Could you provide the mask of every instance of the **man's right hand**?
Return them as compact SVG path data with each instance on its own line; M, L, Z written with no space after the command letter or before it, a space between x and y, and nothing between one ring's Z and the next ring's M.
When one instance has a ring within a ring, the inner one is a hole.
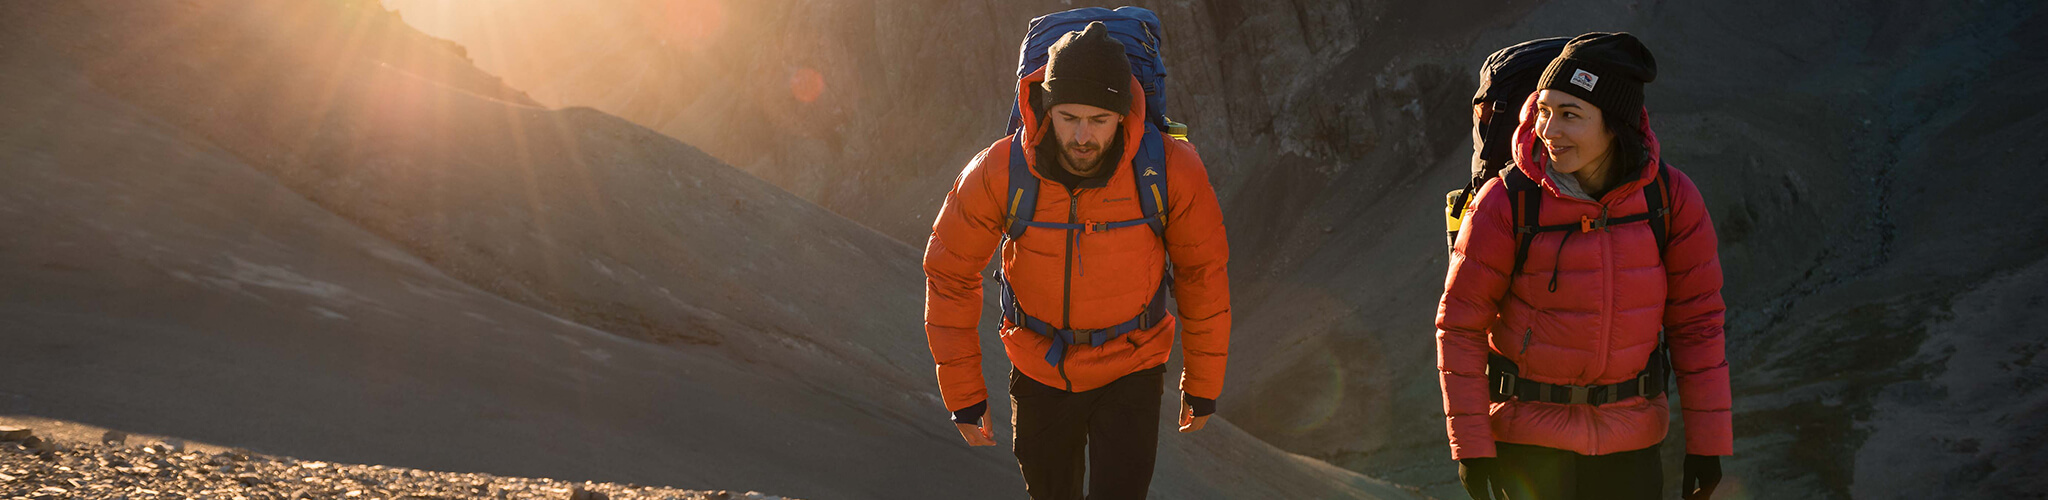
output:
M984 418L980 425L955 423L963 439L971 446L993 446L997 444L989 427L988 419Z

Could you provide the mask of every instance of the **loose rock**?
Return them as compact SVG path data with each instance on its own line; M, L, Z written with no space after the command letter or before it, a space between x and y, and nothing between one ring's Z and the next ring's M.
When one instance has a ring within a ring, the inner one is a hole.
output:
M472 473L431 472L405 468L297 460L240 451L219 454L179 453L167 442L134 449L106 442L77 444L60 452L38 450L36 446L56 447L38 436L31 447L27 442L0 443L0 499L34 499L81 498L134 500L233 499L455 499L684 500L781 499L754 491L741 496L725 491L710 492L586 482L577 484L542 478L515 478Z

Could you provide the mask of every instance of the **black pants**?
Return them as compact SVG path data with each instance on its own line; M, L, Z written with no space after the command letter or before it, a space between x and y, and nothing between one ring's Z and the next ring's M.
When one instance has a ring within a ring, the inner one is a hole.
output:
M1553 448L1507 443L1496 443L1499 471L1494 487L1505 492L1505 497L1514 500L1635 500L1656 500L1663 485L1661 458L1655 446L1639 450L1591 456Z
M1154 470L1160 420L1164 365L1133 372L1105 386L1077 394L1042 384L1014 370L1010 376L1010 392L1013 408L1013 451L1018 460L1031 499L1083 499L1084 470L1088 483L1088 500L1145 499Z

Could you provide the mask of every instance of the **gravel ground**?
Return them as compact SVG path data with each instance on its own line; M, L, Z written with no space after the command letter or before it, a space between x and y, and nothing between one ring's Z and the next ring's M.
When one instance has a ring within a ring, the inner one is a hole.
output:
M81 498L150 500L205 499L218 500L317 499L379 500L386 499L532 499L783 500L776 496L756 492L698 491L608 483L577 483L541 478L502 477L487 474L441 472L373 465L344 464L262 455L239 450L186 450L182 444L158 442L135 446L127 445L125 437L113 435L103 443L60 444L34 435L31 429L0 427L0 500Z

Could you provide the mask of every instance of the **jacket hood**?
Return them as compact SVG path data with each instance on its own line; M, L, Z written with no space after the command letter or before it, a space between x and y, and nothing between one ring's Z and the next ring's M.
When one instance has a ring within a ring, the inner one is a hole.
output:
M1021 125L1022 129L1014 140L1024 140L1022 150L1029 165L1038 165L1038 146L1047 136L1050 128L1031 99L1041 93L1040 84L1044 81L1046 68L1041 68L1017 81L1017 108L1022 116ZM1127 94L1133 102L1121 121L1123 146L1112 176L1124 175L1137 152L1137 145L1143 139L1146 112L1143 87L1133 75L1129 80ZM1035 167L1032 171L1034 176L1045 178Z
M1514 151L1515 167L1530 179L1534 180L1554 195L1562 198L1577 199L1563 193L1549 176L1548 157L1542 150L1541 141L1536 137L1534 115L1536 111L1537 93L1530 93L1520 111L1520 121L1514 139ZM1638 173L1634 179L1610 189L1597 203L1604 204L1615 202L1626 197L1628 193L1637 191L1652 181L1659 169L1649 168L1661 163L1661 148L1659 140L1649 124L1649 115L1646 107L1641 110L1640 129L1644 136L1646 159L1645 164L1638 166Z

